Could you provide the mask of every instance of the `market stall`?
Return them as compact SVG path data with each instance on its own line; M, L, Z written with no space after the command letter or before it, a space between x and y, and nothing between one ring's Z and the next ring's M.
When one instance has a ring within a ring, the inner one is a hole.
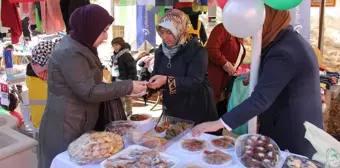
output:
M190 130L192 122L179 119L167 116L161 118L169 118L166 120L162 119L155 128L156 121L152 121L148 116L140 114L134 116L128 121L116 121L110 124L107 128L107 132L100 132L86 133L69 145L68 150L56 156L51 164L51 168L105 168L126 167L133 165L142 167L141 164L147 167L172 167L185 168L194 167L198 168L209 167L228 167L232 168L247 167L290 167L300 161L300 165L307 164L312 164L318 168L324 167L324 164L314 161L310 161L305 157L292 154L287 151L281 151L275 142L268 137L255 134L246 134L235 139L229 136L216 136L208 134L203 134L198 137L191 137ZM183 129L178 132L179 126ZM147 162L148 158L154 161Z

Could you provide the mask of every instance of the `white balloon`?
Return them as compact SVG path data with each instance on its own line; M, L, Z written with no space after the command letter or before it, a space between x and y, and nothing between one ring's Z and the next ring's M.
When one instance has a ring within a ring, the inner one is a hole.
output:
M257 32L263 25L265 18L265 8L264 4L262 0L229 0L225 6L223 10L223 24L227 31L233 35L234 36L241 38L243 38L251 36Z

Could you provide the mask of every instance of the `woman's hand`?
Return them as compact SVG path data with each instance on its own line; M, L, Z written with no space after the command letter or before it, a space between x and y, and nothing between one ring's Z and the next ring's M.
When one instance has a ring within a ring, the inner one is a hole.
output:
M166 84L167 76L161 75L156 75L152 77L149 81L149 82L148 86L152 89L157 89L161 87L165 84Z
M131 95L138 95L144 93L142 92L146 92L147 86L147 82L145 81L133 81L133 89Z
M213 132L217 131L225 126L223 124L220 120L215 120L217 121L206 122L195 126L191 131L191 133L194 137L199 136L203 133L208 132Z
M224 71L226 72L231 76L235 74L236 73L236 69L234 68L233 64L228 61L227 62L223 67Z

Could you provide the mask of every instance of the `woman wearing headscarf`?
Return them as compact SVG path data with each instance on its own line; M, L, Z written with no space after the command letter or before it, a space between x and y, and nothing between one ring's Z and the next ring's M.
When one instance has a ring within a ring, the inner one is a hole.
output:
M209 60L208 69L209 77L209 81L213 88L215 101L219 117L220 117L227 112L227 106L229 99L229 95L225 94L227 86L232 84L234 80L234 75L237 69L242 62L245 57L246 53L243 44L243 39L235 37L228 32L224 27L222 22L214 27L207 42L206 46L205 46L208 52Z
M212 121L218 119L213 96L213 91L208 81L207 69L208 63L208 58L206 49L201 45L198 39L189 36L188 31L189 20L185 13L177 9L167 10L157 27L157 31L163 41L161 46L155 51L155 56L153 76L149 81L149 87L153 89L163 89L163 106L165 106L165 115L169 115L175 117L193 121L197 124L207 121Z
M29 106L31 114L31 118L32 122L34 128L38 129L40 125L41 120L46 105L47 95L47 78L48 70L47 65L51 53L58 41L59 40L53 41L55 40L50 40L46 41L42 41L37 44L32 50L32 62L27 65L26 74L26 84L29 90L28 94L30 102L29 101Z
M322 129L323 125L321 106L320 84L318 63L315 53L309 43L290 25L291 17L289 11L279 11L266 6L266 18L263 27L261 61L258 82L251 96L238 106L229 112L223 115L221 119L216 121L204 123L195 127L192 131L192 135L198 135L204 132L214 131L223 127L231 130L245 123L255 116L259 115L260 124L259 133L271 137L279 146L281 150L289 150L290 152L310 157L315 153L315 150L308 140L304 138L305 133L304 122L307 121Z
M100 102L108 101L132 94L139 94L146 90L146 83L128 80L116 82L108 84L102 82L103 78L103 70L102 65L98 56L97 49L100 43L107 39L107 30L114 20L105 9L97 5L88 5L75 10L70 19L70 24L72 31L60 41L53 51L49 60L47 81L48 85L48 98L39 133L39 168L48 168L56 155L66 150L69 144L84 133L94 129L98 119Z

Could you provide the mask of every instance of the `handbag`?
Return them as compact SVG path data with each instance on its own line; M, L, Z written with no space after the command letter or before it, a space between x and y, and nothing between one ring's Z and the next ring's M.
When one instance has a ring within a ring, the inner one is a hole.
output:
M99 115L95 128L96 131L104 131L106 126L107 125L112 122L114 121L123 120L127 120L127 118L125 114L124 108L120 98L112 100L103 102L100 103L99 111Z
M9 2L13 4L14 3L24 3L33 2L46 1L44 0L9 0Z

